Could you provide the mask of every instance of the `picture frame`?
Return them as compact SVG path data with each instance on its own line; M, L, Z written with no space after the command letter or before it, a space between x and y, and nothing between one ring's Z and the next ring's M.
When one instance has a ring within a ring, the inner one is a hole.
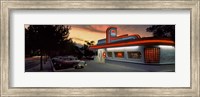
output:
M199 69L200 62L199 54L200 56L199 47L199 26L200 20L199 22L200 5L199 7L200 1L198 0L193 0L189 1L183 0L176 0L172 1L168 0L143 0L139 1L133 0L126 0L122 1L116 0L109 0L105 1L103 0L99 1L95 0L73 0L75 1L69 0L70 1L64 0L54 0L56 1L50 0L43 1L33 0L2 0L1 3L1 36L0 34L1 40L1 75L0 73L1 79L1 97L16 96L137 96L135 97L142 96L191 96L196 97L200 96L200 90ZM13 10L22 10L24 9L32 10L34 9L39 10L43 9L44 10L86 10L90 9L95 10L103 9L108 10L106 9L114 10L118 9L123 10L140 10L144 9L149 10L165 10L163 9L176 10L174 9L182 10L186 9L190 10L191 34L191 43L190 47L191 51L190 50L191 55L190 60L191 60L190 69L190 78L191 86L187 88L187 87L176 88L164 87L150 87L146 88L140 87L130 87L132 88L120 87L115 88L113 87L100 87L96 88L82 87L73 87L67 88L56 87L52 88L44 87L37 88L39 87L30 88L32 87L10 87L9 83L10 77L10 63L11 65L10 58L10 32L9 34L10 28L10 12Z

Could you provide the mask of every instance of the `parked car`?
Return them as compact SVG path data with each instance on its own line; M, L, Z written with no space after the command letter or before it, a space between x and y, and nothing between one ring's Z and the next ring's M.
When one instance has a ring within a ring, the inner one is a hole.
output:
M53 58L52 57L52 61L58 60L62 58L62 56L57 56Z
M76 68L75 69L85 68L83 67L87 66L86 62L84 61L78 60L78 58L73 56L59 56L57 57L52 58L52 60L54 68L58 70L59 69Z
M75 69L82 68L83 68L88 65L87 64L85 61L81 61L79 62L77 67L75 67Z

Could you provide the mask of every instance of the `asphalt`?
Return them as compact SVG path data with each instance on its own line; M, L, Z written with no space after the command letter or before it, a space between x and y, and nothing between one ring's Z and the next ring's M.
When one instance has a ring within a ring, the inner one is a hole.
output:
M133 64L134 63L130 64L117 62L118 63L99 63L92 60L90 61L86 61L87 65L85 68L79 69L70 68L68 69L59 70L59 72L174 72L175 70L175 65L155 65Z
M26 59L25 66L25 72L53 72L53 69L50 57L47 61L48 62L43 63L43 70L40 69L40 61L36 60L28 61L28 63Z
M44 70L40 70L40 65L38 60L26 60L25 63L25 72L175 72L175 66L174 64L168 65L159 65L149 64L151 65L141 64L128 63L120 62L110 61L106 61L106 63L102 63L96 62L92 60L86 60L87 66L81 69L67 68L68 69L56 70L54 69L52 64L51 59L48 59L46 63L44 64L43 65Z

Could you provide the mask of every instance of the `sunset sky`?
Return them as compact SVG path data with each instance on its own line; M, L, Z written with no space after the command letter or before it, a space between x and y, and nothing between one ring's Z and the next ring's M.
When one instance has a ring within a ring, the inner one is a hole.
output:
M84 44L84 41L95 41L95 45L99 39L102 39L106 37L106 29L110 26L117 27L117 35L130 34L128 35L134 34L138 34L142 37L151 37L152 35L152 33L148 32L146 32L146 28L147 28L152 25L72 25L71 28L69 38L72 38L73 41L80 44Z
M118 37L120 35L127 34L131 35L132 34L137 34L141 36L142 37L151 37L152 35L152 33L148 32L146 32L146 28L150 27L152 25L70 25L71 27L71 31L70 29L69 33L70 31L69 38L72 38L73 41L79 44L84 44L85 42L83 41L95 41L95 45L99 39L102 39L106 37L106 29L111 26L113 27L117 27L117 33ZM30 25L25 25L25 29L26 28Z

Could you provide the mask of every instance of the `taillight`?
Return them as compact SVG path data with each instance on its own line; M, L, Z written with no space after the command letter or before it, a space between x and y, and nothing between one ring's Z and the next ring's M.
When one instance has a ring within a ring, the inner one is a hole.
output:
M146 48L145 47L144 52L145 63L159 63L160 59L160 48Z

